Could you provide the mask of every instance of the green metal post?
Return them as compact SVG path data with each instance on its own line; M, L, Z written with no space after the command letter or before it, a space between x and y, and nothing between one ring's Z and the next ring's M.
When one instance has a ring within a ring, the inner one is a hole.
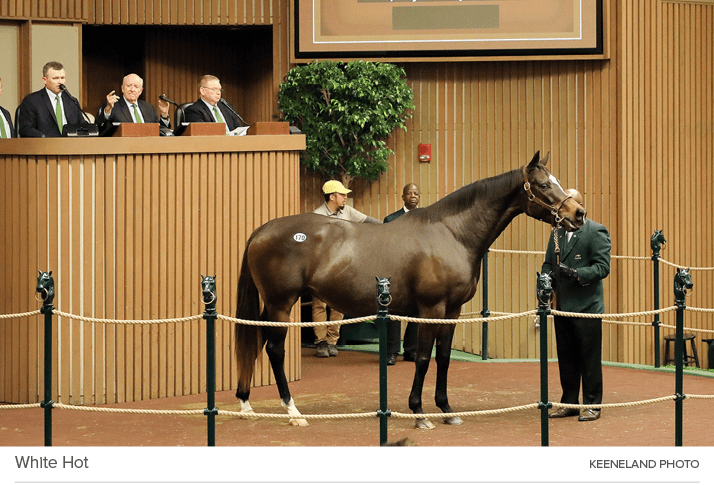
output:
M215 418L219 410L215 407L216 375L215 348L215 321L217 317L216 306L216 297L215 274L214 277L203 277L202 286L202 300L205 305L205 310L202 317L206 320L206 351L207 359L206 366L207 408L203 410L207 418L207 442L208 446L215 446Z
M377 321L377 325L379 333L379 377L380 399L380 408L377 413L380 419L380 445L386 444L388 440L388 419L392 412L388 408L388 391L387 368L387 326L390 321L388 306L391 301L391 296L389 292L389 287L390 283L388 278L377 278L377 300L378 304Z
M655 230L651 238L652 259L653 263L654 283L654 309L659 311L660 305L659 297L660 293L659 283L660 281L659 274L659 260L661 245L667 243L661 231ZM660 327L659 313L656 313L652 324L654 328L654 367L659 369L661 362Z
M488 272L488 251L483 255L482 266L482 288L483 298L482 311L481 313L483 318L487 318L491 315L488 306L488 291L489 287ZM482 360L488 360L488 321L484 321L482 324L482 347L481 356Z
M541 446L549 446L549 430L548 413L553 404L549 402L548 391L548 353L547 330L547 317L551 312L550 307L550 303L552 296L552 280L550 274L542 274L538 275L537 289L538 307L538 314L540 318L540 370L541 400L538 405L541 410Z
M44 446L52 447L52 411L54 402L52 400L52 377L53 367L52 363L53 357L52 345L53 341L53 328L52 317L54 308L53 301L55 294L54 280L51 276L52 272L46 273L39 272L38 284L37 291L43 290L43 305L40 311L44 316L44 399L41 403L41 407L44 408ZM41 278L46 282L41 289L40 284Z
M687 291L693 287L688 270L678 269L674 279L674 283L675 303L677 307L676 314L675 355L675 446L682 446L683 424L683 401L686 397L683 392L683 353L684 355L683 341L684 311L686 308L685 300Z

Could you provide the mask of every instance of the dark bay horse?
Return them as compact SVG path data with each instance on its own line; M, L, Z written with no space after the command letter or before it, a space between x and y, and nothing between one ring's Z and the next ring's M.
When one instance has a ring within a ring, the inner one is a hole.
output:
M567 195L545 166L548 156L542 161L537 152L529 164L518 169L465 186L428 207L413 210L387 225L354 223L310 213L284 217L270 221L254 231L247 243L238 286L237 319L288 322L293 305L305 291L342 313L356 317L376 314L375 277L391 277L391 314L436 319L458 319L463 304L471 300L476 291L482 257L514 217L524 212L532 217L573 230L584 224L585 209ZM248 399L255 360L264 345L274 373L281 401L290 416L299 414L291 397L284 371L284 344L288 328L236 324L236 349L239 373L238 396L243 412L252 412ZM422 390L433 346L436 345L437 376L435 398L437 406L445 413L453 412L447 400L447 374L455 324L420 324L414 379L408 405L415 414L422 414ZM428 420L418 419L415 426L425 428L434 427ZM445 419L447 424L461 424L460 417ZM292 420L293 424L306 425L305 420Z

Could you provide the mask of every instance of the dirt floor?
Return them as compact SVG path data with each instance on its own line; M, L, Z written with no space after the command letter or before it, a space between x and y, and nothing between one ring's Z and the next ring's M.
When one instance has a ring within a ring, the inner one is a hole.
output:
M53 446L203 446L207 443L206 418L202 416L145 415L83 412L57 409L53 413ZM302 414L342 414L372 412L379 408L378 371L378 354L341 350L337 358L316 359L313 349L303 348L303 378L289 387ZM673 401L605 410L600 421L579 423L575 417L549 421L549 446L673 446L675 442L675 406ZM286 419L248 420L217 416L216 446L379 446L379 419L357 419L311 420L308 427L291 427ZM452 361L449 374L449 400L455 411L491 410L539 402L539 364L535 362L466 362ZM434 419L434 430L416 430L412 419L390 418L389 441L408 438L420 446L541 446L540 410L525 410L503 414L465 418L462 426L448 426ZM605 403L631 402L674 395L675 377L671 372L604 366ZM0 410L0 444L4 446L43 446L43 410L37 408L24 410ZM685 446L712 446L714 442L714 399L689 399L684 401L683 442ZM389 409L409 414L407 402L414 371L414 363L402 362L401 357L396 365L388 368ZM206 403L204 395L161 399L105 407L169 410L205 409ZM257 413L283 413L275 385L253 389L250 402ZM685 374L684 393L714 395L714 378ZM433 403L435 364L432 360L424 391L424 410L427 414L440 412ZM240 411L233 390L217 393L216 406L219 410ZM552 362L549 366L550 401L558 401L560 392L557 364Z

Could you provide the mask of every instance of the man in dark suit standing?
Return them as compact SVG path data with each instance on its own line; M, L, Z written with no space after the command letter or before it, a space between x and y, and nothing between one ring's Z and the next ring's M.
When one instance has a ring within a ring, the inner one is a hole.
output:
M9 111L4 108L0 105L0 138L13 138L16 136L15 131ZM0 96L2 92L2 78L0 78Z
M185 108L185 118L186 122L222 122L226 124L226 133L231 132L237 128L247 126L243 121L222 99L222 87L220 81L217 77L210 75L206 75L201 78L199 85L200 98L191 105Z
M150 103L138 99L143 91L143 79L136 74L131 73L124 77L121 88L123 94L121 98L113 91L107 95L107 102L100 108L95 122L104 130L112 123L116 122L125 123L159 123L167 128L171 128L169 116L169 103L159 99L158 104L161 115L159 115Z
M62 64L58 62L52 61L45 64L43 68L43 81L45 87L26 96L22 101L16 122L18 134L22 137L61 137L64 125L73 124L87 124L78 105L63 88L65 83L65 71Z
M385 217L383 223L388 223L400 217L418 206L420 199L420 194L418 186L413 183L408 183L403 189L402 199L404 203L403 208ZM391 320L388 325L387 336L387 352L388 356L387 361L387 365L395 365L400 347L401 322L397 320ZM404 348L403 359L406 361L415 361L417 345L417 336L418 324L410 321L407 325L404 336Z
M556 252L556 239L551 235L542 268L542 272L551 272L555 274L556 309L564 312L602 314L605 310L602 280L609 275L611 242L607 228L587 218L585 224L576 232L557 231L557 243L560 253L559 259ZM550 413L549 417L558 418L579 415L579 421L593 421L600 418L601 410L597 405L602 403L603 390L601 357L602 353L602 318L579 318L555 316L555 326L556 344L561 385L563 391L561 403L578 404L580 387L582 381L583 404L593 407L581 410L560 408ZM578 191L570 189L566 192L578 203L583 204L582 197Z

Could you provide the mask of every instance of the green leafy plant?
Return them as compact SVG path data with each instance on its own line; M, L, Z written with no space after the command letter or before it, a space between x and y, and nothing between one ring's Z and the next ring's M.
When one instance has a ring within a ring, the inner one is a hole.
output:
M278 94L279 109L284 113L284 119L297 125L307 137L307 144L302 163L311 169L330 178L341 179L346 186L356 177L375 180L388 168L388 157L394 152L387 147L386 140L395 128L407 129L404 123L414 109L412 89L406 84L406 75L403 69L393 64L361 61L348 62L318 61L295 67L288 72Z

